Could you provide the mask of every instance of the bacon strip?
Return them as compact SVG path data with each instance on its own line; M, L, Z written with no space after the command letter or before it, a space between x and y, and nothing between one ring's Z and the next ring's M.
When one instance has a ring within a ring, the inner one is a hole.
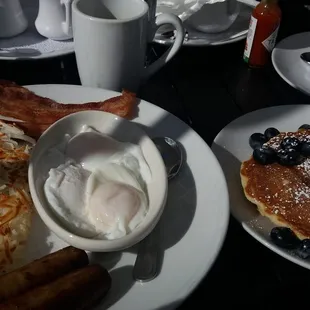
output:
M0 80L0 115L15 118L23 121L23 123L18 123L19 127L24 130L27 135L37 138L41 135L43 131L56 121L63 117L76 112L86 110L96 110L108 112L124 118L130 119L133 115L137 102L135 94L128 91L124 90L120 96L114 97L104 101L79 104L65 104L59 103L51 99L39 96L27 89L18 85L13 82Z

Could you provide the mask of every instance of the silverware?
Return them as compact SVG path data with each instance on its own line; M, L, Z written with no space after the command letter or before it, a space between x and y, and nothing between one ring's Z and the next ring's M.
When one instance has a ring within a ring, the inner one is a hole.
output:
M160 266L160 262L159 239L159 228L155 227L153 231L142 241L140 242L136 260L133 270L133 276L136 281L143 282L149 281L155 278L158 274ZM176 176L179 172L182 166L184 160L182 151L178 143L172 139L168 137L158 137L153 139L153 141L160 152L164 161L167 173L168 180L170 180Z
M176 141L171 138L167 137L157 137L152 139L154 143L158 149L161 154L166 168L168 180L170 180L176 176L179 172L182 166L183 162L183 154L181 149L179 145Z
M149 9L149 21L152 22L153 22L156 14L157 4L157 0L146 0L147 5L148 3Z
M157 0L145 0L149 7L148 16L149 28L149 32L148 39L149 43L152 43L154 36L155 33L154 32L155 19L157 6Z
M300 56L300 58L308 64L310 64L310 52L304 52L306 53L302 53Z

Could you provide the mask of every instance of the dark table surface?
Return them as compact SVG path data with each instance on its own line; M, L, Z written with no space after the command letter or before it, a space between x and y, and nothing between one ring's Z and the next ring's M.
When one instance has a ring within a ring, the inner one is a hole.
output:
M253 70L248 68L242 59L244 41L216 47L184 47L170 63L139 89L139 97L162 107L187 122L210 145L218 132L226 125L234 119L250 111L269 106L292 104L310 104L310 98L289 86L280 78L270 63L265 69ZM177 309L203 309L224 306L244 308L266 309L279 307L287 309L292 306L309 306L310 271L291 263L269 250L249 236L235 219L231 218L226 240L215 264L202 282L189 298ZM55 83L60 84L80 84L74 55L47 60L33 61L0 61L0 78L13 80L22 85ZM278 40L295 33L310 30L310 12L297 2L282 2L283 18L279 33ZM160 55L166 48L155 44L151 50Z

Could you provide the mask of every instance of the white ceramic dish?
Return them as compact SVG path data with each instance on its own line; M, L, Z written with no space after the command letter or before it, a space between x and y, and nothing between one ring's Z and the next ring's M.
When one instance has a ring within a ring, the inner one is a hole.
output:
M274 49L272 53L272 62L275 69L282 79L290 85L308 95L310 95L310 66L301 59L300 55L305 52L310 52L310 32L305 32L297 34L288 37L279 42Z
M219 45L230 44L242 40L246 38L249 26L249 22L251 14L253 9L259 2L254 0L239 0L240 11L239 15L232 25L226 30L222 32L213 34L201 32L195 29L186 21L184 22L184 26L187 31L187 34L182 45L187 46L214 46ZM164 45L171 45L174 39L173 37L169 36L164 36L165 29L161 29L156 33L154 41L157 43ZM158 8L157 13L161 12L160 8Z
M134 123L121 118L109 113L98 111L83 111L66 116L56 122L43 133L37 142L32 152L29 165L28 178L31 195L35 206L38 213L46 225L59 237L69 244L78 248L89 251L100 252L118 251L132 246L139 242L148 235L157 223L164 209L166 201L168 187L165 167L160 154L152 140ZM50 169L55 167L55 163L48 155L48 150L63 141L64 135L66 133L73 136L79 133L83 125L85 124L119 141L132 143L139 145L150 168L152 176L151 182L147 184L147 191L149 202L149 209L145 217L140 225L130 233L121 238L113 240L106 240L87 238L76 235L64 227L57 219L49 206L44 194L43 188Z
M274 225L266 218L261 216L256 209L255 205L250 203L244 196L240 179L240 168L241 162L249 158L252 153L248 140L251 134L255 132L262 132L269 127L274 127L281 131L295 131L303 124L310 123L310 106L304 105L290 105L286 106L280 106L259 110L240 117L229 124L217 135L211 148L220 162L227 180L230 197L230 205L232 214L242 225L245 230L252 236L272 251L297 264L306 268L310 269L310 261L302 259L295 255L293 251L285 250L276 246L269 238L269 234Z
M34 22L38 12L38 0L26 0L21 2L26 16L29 22L29 27L25 32L18 36L7 39L0 39L0 60L16 60L45 59L68 55L74 52L74 44L73 40L61 41L55 41L42 37L35 28ZM217 34L208 34L200 32L196 30L185 22L185 26L188 32L183 44L185 46L211 46L229 44L245 39L247 35L250 16L253 9L259 2L254 0L239 0L240 4L240 13L238 17L231 27L225 31ZM160 30L155 34L154 42L164 45L172 45L174 38L163 36Z
M186 162L177 178L169 182L167 203L159 223L160 234L160 250L163 256L163 261L160 273L157 278L147 283L134 282L132 275L132 269L136 259L136 249L132 248L121 252L107 253L89 253L90 261L103 264L110 272L112 279L112 287L108 296L97 309L122 310L168 310L177 308L202 280L213 264L222 246L227 231L229 215L228 195L226 182L221 168L213 153L207 145L191 128L174 116L164 110L149 103L141 100L139 104L139 116L134 121L146 131L149 136L170 136L178 141L183 145L186 158ZM100 89L93 89L70 85L37 85L28 87L38 94L65 103L77 103L107 99L118 94L114 92ZM35 216L25 260L27 262L57 250L67 245L45 226L37 215Z
M47 59L66 55L74 52L74 44L72 39L64 41L55 41L41 36L37 31L34 23L38 13L39 4L38 0L22 0L21 3L26 17L28 21L28 27L26 31L17 36L5 39L0 39L0 60L20 60L43 59Z

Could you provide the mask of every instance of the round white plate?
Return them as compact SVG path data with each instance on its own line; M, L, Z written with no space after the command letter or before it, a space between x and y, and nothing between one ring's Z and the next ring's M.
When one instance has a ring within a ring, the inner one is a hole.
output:
M252 133L259 132L263 133L268 127L275 127L280 131L295 131L303 124L310 123L310 106L306 105L290 105L286 106L280 106L259 110L245 115L235 120L226 126L216 137L212 145L212 149L219 161L223 169L227 181L230 199L230 206L232 214L242 225L247 232L257 240L270 249L287 259L303 267L310 269L310 260L304 260L295 255L293 251L283 250L272 243L269 237L269 233L274 226L269 219L260 215L255 206L246 199L243 193L240 176L240 170L241 162L248 159L252 155L252 150L249 145L249 138Z
M193 28L190 24L185 21L184 26L187 31L187 33L183 43L183 45L188 46L212 46L228 44L236 42L245 39L247 35L249 24L250 17L254 7L260 2L251 0L240 0L240 11L239 15L236 20L228 30L218 33L214 34L201 32ZM164 29L157 31L155 37L154 42L164 45L171 45L174 41L174 37L168 37L163 35Z
M272 62L276 71L288 84L297 89L310 96L310 66L301 59L300 56L303 52L310 52L310 32L304 32L294 35L290 36L284 39L277 44L272 53Z
M66 55L74 52L74 45L73 40L59 41L48 39L40 35L37 31L34 24L38 11L38 1L30 0L26 0L22 2L24 12L29 24L26 31L15 37L4 39L0 39L0 60L15 60L20 59L24 60L35 59L43 59Z
M186 153L187 161L178 177L169 182L168 200L160 222L160 243L164 250L163 264L159 276L152 281L142 284L133 281L132 270L136 257L135 248L127 251L110 253L90 254L91 261L100 262L110 270L113 281L112 288L109 295L98 309L129 310L137 310L174 309L186 298L199 283L211 267L220 250L226 234L229 217L228 193L224 175L221 168L212 151L198 135L184 123L174 116L158 107L142 100L139 104L139 116L134 121L139 124L152 136L162 136L167 135L179 141L183 146ZM79 86L59 85L37 85L28 87L39 95L51 98L64 103L80 103L90 101L100 101L119 94L114 92L100 89L84 88ZM36 217L29 242L27 261L50 253L67 245L59 239Z

